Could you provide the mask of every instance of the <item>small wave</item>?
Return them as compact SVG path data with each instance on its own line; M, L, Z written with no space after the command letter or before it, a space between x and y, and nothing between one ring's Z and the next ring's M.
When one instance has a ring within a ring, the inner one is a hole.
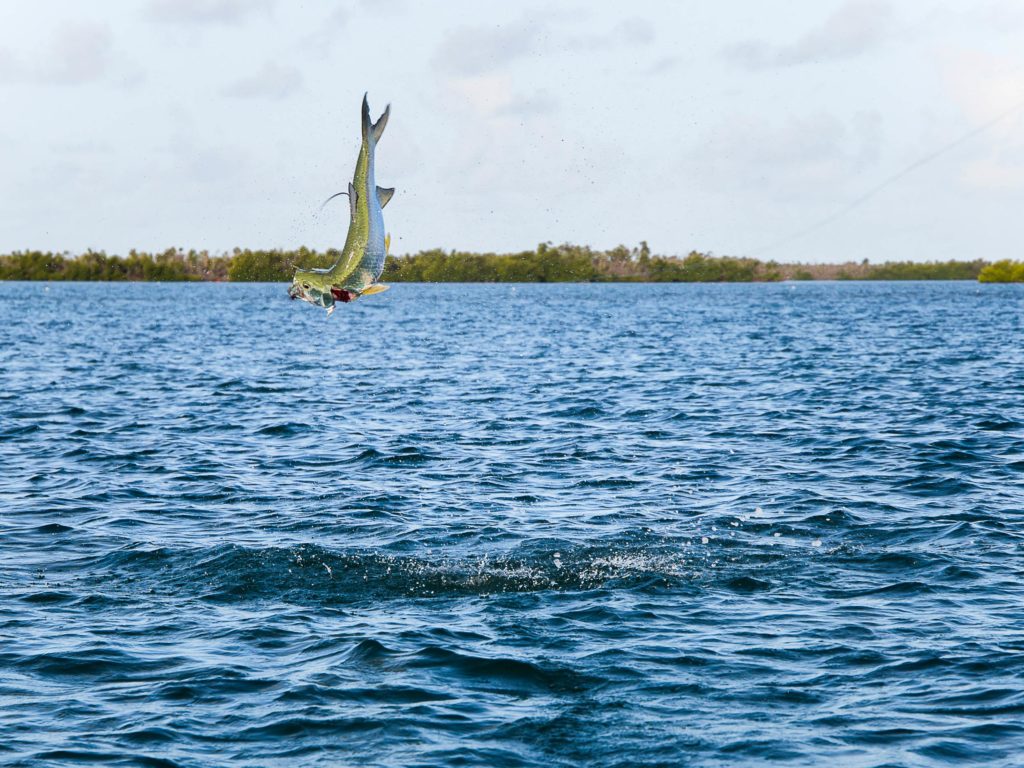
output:
M121 766L141 766L145 768L181 768L183 764L170 759L162 758L140 753L77 749L58 749L38 752L32 756L33 761L44 764L69 765L83 764L94 765Z
M73 527L58 523L48 523L39 526L35 529L37 533L46 534L56 534L69 533L75 530Z
M920 475L901 482L898 486L901 491L917 496L932 497L960 495L967 493L975 489L975 484L961 476L955 475L936 476L928 475Z
M591 419L599 417L605 414L604 408L597 404L582 404L580 405L575 405L552 411L545 415L552 418L569 419Z
M100 576L149 580L157 592L186 590L207 600L230 601L271 597L300 601L347 602L391 596L427 598L546 591L590 590L608 586L640 588L691 581L703 575L705 554L598 547L585 547L552 551L547 547L535 553L505 553L464 558L446 557L432 558L367 551L339 552L310 544L286 548L246 548L233 544L202 550L127 550L107 555L95 563ZM762 580L741 578L727 588L753 590L767 588Z
M594 681L567 666L544 664L507 657L483 657L464 654L438 646L429 646L404 659L397 666L407 669L424 668L430 669L434 674L445 670L462 678L484 681L494 688L505 692L521 693L539 690L558 692L572 692L582 690Z
M1024 428L1024 423L1011 419L986 419L974 424L977 429L989 431L1002 432Z
M294 422L287 422L287 423L268 425L257 430L257 434L265 436L278 437L289 437L297 435L307 434L312 431L309 424Z
M371 448L366 448L352 458L348 459L346 463L359 465L368 468L378 466L401 465L420 465L425 464L435 459L433 455L414 446L408 446L391 453Z
M16 664L21 670L43 677L100 679L106 682L128 681L142 677L147 678L155 673L176 668L187 661L182 657L168 657L148 661L128 652L109 648L93 648L59 653L41 653L19 658Z

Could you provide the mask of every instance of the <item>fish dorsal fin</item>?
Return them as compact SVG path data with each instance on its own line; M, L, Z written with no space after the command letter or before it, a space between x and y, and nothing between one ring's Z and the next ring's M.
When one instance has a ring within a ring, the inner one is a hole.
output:
M358 193L351 181L348 186L348 194L350 205L350 216L354 219L356 215Z
M386 205L394 195L395 189L393 188L384 188L377 186L376 190L381 208L385 207Z
M361 296L371 295L383 292L389 289L390 285L381 284L377 283L370 286L360 293Z

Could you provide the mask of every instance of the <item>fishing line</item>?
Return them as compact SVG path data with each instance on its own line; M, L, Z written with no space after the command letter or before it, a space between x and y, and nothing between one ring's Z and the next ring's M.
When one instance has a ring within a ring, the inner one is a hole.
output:
M752 255L756 256L788 244L824 227L866 202L892 184L940 156L984 132L1024 107L1024 101L1020 101L987 122L932 152L920 158L867 191L835 212L806 228L768 245L755 249Z
M342 195L348 196L350 194L346 191L342 191L334 194L326 199L320 207L318 212L322 212L324 208L330 200Z
M319 217L319 214L323 211L327 204L329 202L335 198L342 195L348 196L350 194L346 191L342 191L330 196L323 202L318 210L314 215L315 219ZM289 269L294 269L297 267L291 259L286 260L285 266Z

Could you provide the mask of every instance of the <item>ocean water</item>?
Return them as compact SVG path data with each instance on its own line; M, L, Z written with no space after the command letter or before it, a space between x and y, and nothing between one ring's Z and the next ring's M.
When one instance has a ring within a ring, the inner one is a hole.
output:
M287 298L281 285L0 284L0 764L15 766L332 766L1021 765L1024 761L1024 287L949 283L870 283L746 285L407 285L339 309L333 317Z

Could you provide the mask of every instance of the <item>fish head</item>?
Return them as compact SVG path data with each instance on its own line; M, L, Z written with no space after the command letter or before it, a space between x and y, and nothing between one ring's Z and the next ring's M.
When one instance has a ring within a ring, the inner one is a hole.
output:
M324 284L321 278L315 273L304 270L297 270L289 290L289 298L294 299L301 299L316 306L330 311L333 307L335 302L330 286Z

